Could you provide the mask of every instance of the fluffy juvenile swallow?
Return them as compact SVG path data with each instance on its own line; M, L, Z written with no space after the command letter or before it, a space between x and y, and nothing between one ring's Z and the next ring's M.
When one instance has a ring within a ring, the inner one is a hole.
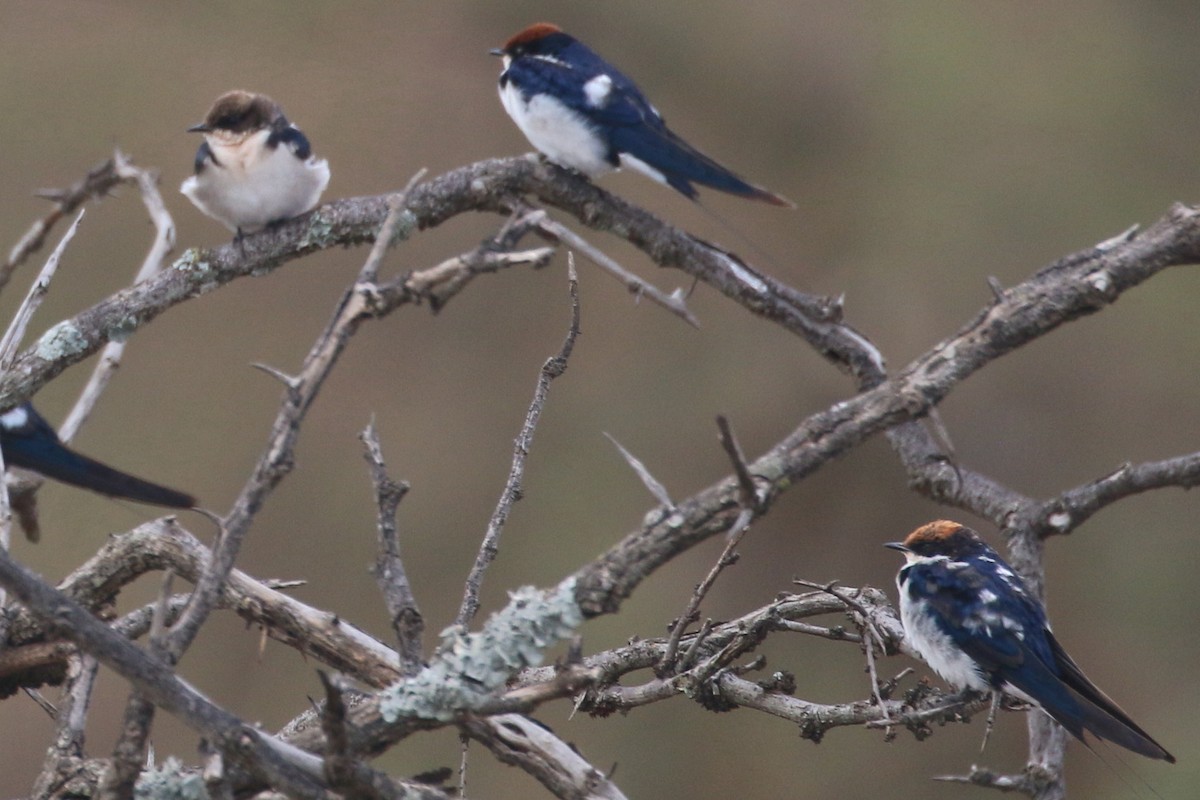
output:
M673 188L693 200L697 199L696 183L729 193L782 206L795 207L789 200L746 181L684 141L668 128L658 110L650 104L633 82L582 43L549 23L538 23L518 33L490 53L503 59L503 67L499 77L499 96L506 111L533 146L552 162L592 177L627 166Z
M1173 757L1084 675L1052 634L1043 608L1011 567L972 530L943 519L917 528L903 541L884 545L904 553L907 562L897 575L902 623L909 643L942 678L954 686L981 692L1002 692L1039 707L1081 742L1085 731L1147 757L1176 762Z
M0 449L6 466L22 467L63 483L94 491L108 496L175 508L193 508L197 500L189 495L124 473L76 452L64 445L53 428L28 402L0 415Z
M193 175L184 181L180 189L202 212L219 221L240 237L307 212L315 207L330 178L328 162L313 156L309 141L300 130L288 121L278 104L267 96L243 91L231 91L218 98L202 122L186 130L203 134L204 140L196 153Z

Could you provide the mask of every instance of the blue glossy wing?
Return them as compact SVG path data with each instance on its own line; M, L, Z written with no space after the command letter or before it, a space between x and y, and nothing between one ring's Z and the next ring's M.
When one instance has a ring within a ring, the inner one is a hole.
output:
M993 686L1008 682L1037 697L1012 678L1027 670L1032 680L1053 662L1050 647L1045 637L1046 621L1041 606L1017 583L1010 583L993 569L984 569L978 564L960 561L938 561L926 564L915 564L908 568L912 591L925 600L945 633L984 670Z
M279 117L273 127L272 131L267 141L267 147L274 148L283 143L298 159L306 160L311 156L312 152L309 140L299 129L287 122L286 118Z

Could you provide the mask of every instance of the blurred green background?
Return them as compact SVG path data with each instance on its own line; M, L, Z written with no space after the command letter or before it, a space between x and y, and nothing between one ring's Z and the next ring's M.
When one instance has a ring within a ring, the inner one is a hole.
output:
M0 11L0 240L7 248L47 206L32 191L70 184L119 145L141 165L158 167L182 247L225 243L228 234L177 194L199 140L184 132L223 90L244 87L273 95L333 167L327 198L395 191L421 166L436 174L478 159L529 150L494 96L498 63L485 52L534 20L555 20L635 78L680 134L740 172L799 203L794 213L705 192L702 199L737 235L674 193L633 174L606 177L603 185L706 238L723 242L798 289L846 297L847 319L879 345L895 369L954 331L989 301L988 275L1011 285L1047 263L1200 196L1199 20L1192 3L807 2L621 3L4 3ZM568 316L563 258L547 271L482 278L438 316L413 308L363 328L313 409L298 446L298 466L262 512L239 565L255 576L308 579L296 595L388 638L386 619L372 578L373 507L357 434L374 415L393 474L414 486L400 510L407 566L432 633L451 621L466 571L507 472L511 449L542 361L559 347ZM805 418L853 391L847 380L795 339L701 287L691 301L704 326L696 332L581 262L583 332L567 374L554 384L524 486L485 588L485 610L503 604L507 586L551 584L637 526L651 501L601 432L611 432L681 498L728 473L712 417L728 413L749 454L758 454ZM1103 313L1073 324L972 377L942 407L962 462L1040 498L1132 462L1200 448L1200 338L1194 329L1200 274L1187 267L1160 276ZM119 374L77 445L114 464L199 494L207 506L224 513L260 452L281 391L250 362L294 370L367 252L328 252L181 305L135 337ZM1175 768L1071 747L1067 774L1073 797L1129 797L1123 760L1166 797L1192 796L1200 779L1193 713L1200 708L1196 496L1169 490L1124 502L1048 548L1050 612L1060 638L1092 677L1180 759ZM816 747L782 721L749 711L716 716L681 698L608 720L571 719L565 701L538 714L634 797L961 797L974 791L928 780L978 763L1009 771L1023 766L1024 718L1005 714L984 759L977 754L983 722L885 744L879 731L837 729ZM794 577L891 587L898 559L877 545L946 514L994 530L913 496L887 444L877 439L793 489L742 546L743 559L719 581L703 613L725 619L767 602ZM258 657L258 634L225 615L213 622L181 667L187 678L232 710L273 729L308 707L316 665L273 643ZM136 193L128 189L90 209L31 335L120 288L134 273L152 233ZM153 511L50 484L42 491L43 543L15 546L20 559L55 580ZM583 629L588 652L662 632L721 548L714 540L646 582L619 614ZM801 697L829 703L867 697L861 654L853 647L795 636L769 643L770 667L797 672ZM0 702L0 798L27 794L53 724L26 697ZM392 252L390 270L422 268L473 246L500 220L463 217ZM417 737L378 763L399 776L458 762L454 734ZM496 799L541 796L539 786L480 751L471 760L471 793ZM127 687L104 671L89 733L92 753L108 754ZM71 369L36 397L40 410L59 423L91 365ZM194 761L194 735L164 715L153 737L157 753ZM587 236L667 290L684 281L611 239ZM126 609L153 596L158 580L147 580L124 599ZM21 272L0 309L9 314L34 268ZM184 517L200 536L212 535L203 519Z

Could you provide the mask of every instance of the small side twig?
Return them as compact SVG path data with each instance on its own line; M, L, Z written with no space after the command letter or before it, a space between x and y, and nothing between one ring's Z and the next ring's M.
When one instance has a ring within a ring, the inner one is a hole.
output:
M99 665L95 658L85 653L80 653L70 658L70 672L68 689L56 714L56 736L44 759L42 771L36 780L32 797L48 797L54 783L73 770L63 769L64 763L75 762L85 757L84 747L85 731L91 700Z
M673 626L665 654L657 669L659 676L668 674L680 667L685 669L689 667L696 651L707 634L707 630L702 629L681 664L676 664L676 655L680 641L687 627L698 618L699 606L721 572L738 561L734 549L740 542L760 508L761 503L742 450L725 415L718 415L716 419L721 443L732 463L739 485L739 501L742 509L729 531L726 544L721 554L702 582L696 586L687 608Z
M740 503L744 509L750 509L756 512L761 511L762 499L759 495L740 444L736 437L728 420L724 415L720 414L716 418L719 434L719 441L729 458L738 482L740 494Z
M676 668L676 655L680 641L686 629L698 616L699 607L722 571L737 562L738 557L734 550L745 535L753 518L753 511L748 508L743 508L730 530L722 552L705 577L695 588L685 611L674 623L665 653L657 669L659 676L668 674ZM707 632L703 629L690 649L689 653L694 653ZM680 666L687 667L686 662Z
M410 179L404 189L388 198L388 214L376 237L370 254L359 274L359 281L365 283L374 283L377 278L379 266L387 249L392 243L404 212L408 197L412 190L427 173L427 169L421 167Z
M415 674L421 667L422 644L421 637L424 630L424 621L406 573L400 553L400 544L396 516L398 506L410 488L407 483L393 481L388 474L373 419L359 436L365 447L364 457L369 465L376 498L377 514L377 553L374 575L385 601L397 639L400 671L407 676Z
M0 370L6 370L11 367L14 354L24 336L31 318L41 304L46 294L67 246L74 237L86 212L81 211L46 261L40 273L31 286L5 334L0 340Z
M859 616L863 630L871 636L864 635L863 640L868 673L873 697L881 709L884 723L889 722L887 708L880 690L880 682L876 669L873 648L877 642L882 653L887 653L887 640L875 625L868 610L851 595L836 591L836 581L825 584L819 584L794 578L793 583L827 593L843 602Z
M645 297L676 315L694 327L699 328L699 322L687 306L684 293L680 288L668 295L624 268L604 252L565 226L545 216L538 223L539 229L545 234L584 254L587 258L623 283L629 291L638 297Z
M156 231L154 239L132 283L137 284L151 277L161 270L165 259L174 249L176 240L175 225L158 189L158 175L156 171L138 168L119 149L114 155L113 162L116 174L123 181L134 183L138 186L144 204ZM70 442L90 415L121 362L127 340L108 342L102 351L99 360L79 398L58 430L59 436L65 442Z
M15 269L42 246L48 233L58 221L73 212L89 199L102 197L123 180L117 173L115 161L111 158L93 168L81 179L65 190L45 190L37 194L52 201L55 205L54 209L35 221L11 250L7 259L0 267L0 290L8 284Z
M24 336L31 318L44 299L66 247L74 237L85 212L82 210L64 234L33 283L4 335L0 340L0 372L6 371L11 367L15 352ZM11 528L13 507L8 490L8 474L0 455L0 500L0 548L7 550L11 543ZM31 523L25 528L28 537L36 542L38 535L36 512L31 503L26 500L18 508L22 521ZM0 608L5 604L6 596L0 589Z
M466 581L463 600L456 618L456 625L466 626L478 611L480 590L485 572L498 553L498 542L513 504L523 496L522 485L526 461L547 395L550 383L565 371L577 337L580 331L580 307L577 275L572 254L568 254L568 281L571 306L571 319L568 331L559 352L544 363L540 371L533 398L528 409L523 426L515 441L510 473L489 523L475 561Z

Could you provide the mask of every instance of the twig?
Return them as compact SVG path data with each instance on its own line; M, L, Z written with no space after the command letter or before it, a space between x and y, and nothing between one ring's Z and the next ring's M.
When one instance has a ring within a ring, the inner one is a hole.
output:
M781 621L780 624L783 629L794 632L806 634L837 641L862 642L864 638L858 634L852 633L841 626L828 627L793 621Z
M543 217L538 224L539 229L549 236L566 243L572 248L584 254L587 258L623 283L630 292L638 297L645 297L683 319L694 327L699 328L699 322L687 307L684 294L680 288L668 295L622 267L603 251L595 247L573 231L548 217Z
M279 789L304 798L331 800L296 754L289 752L278 743L214 704L198 692L177 679L169 667L160 660L147 657L142 651L9 557L7 553L0 553L0 582L57 634L69 639L142 690L152 702L178 716L187 724L209 736L246 767L263 776Z
M56 205L50 213L35 221L11 250L7 259L0 267L0 290L8 284L15 269L42 246L48 233L59 220L73 212L89 199L102 197L123 180L118 176L115 161L111 159L96 166L83 178L64 191L40 191L41 196L46 197Z
M16 349L24 337L30 320L43 301L67 246L76 234L85 212L81 211L64 234L33 283L0 342L0 370L7 370L11 369Z
M144 204L156 231L155 237L133 281L134 284L147 280L161 270L165 259L175 247L175 225L158 189L158 172L137 167L118 149L112 160L117 177L123 181L137 184ZM71 442L89 416L121 362L127 340L121 339L106 344L88 382L57 432L64 442Z
M78 763L85 755L84 748L85 732L91 700L99 665L95 658L82 652L69 658L70 666L67 690L56 714L56 731L55 738L45 757L42 770L35 782L31 797L48 797L55 783L64 772L64 764Z
M661 675L670 674L676 667L675 660L680 641L686 628L697 618L700 605L722 571L738 561L734 550L748 530L753 517L753 510L745 507L732 528L722 552L705 577L695 588L684 612L674 623L663 660L656 671Z
M57 710L37 689L24 689L25 694L45 713L52 718L57 717ZM68 643L60 645L65 649L73 652L77 649L72 645ZM64 655L71 655L69 652Z
M745 455L727 418L723 415L717 415L716 420L719 432L719 440L730 460L741 491L741 503L742 507L756 512L760 510L762 502L746 462Z
M81 210L79 214L60 240L36 278L0 342L0 374L11 369L15 351L23 339L29 322L44 298L67 246L74 238L85 212ZM0 455L0 509L0 550L7 551L11 544L12 505L8 489L8 475L2 455ZM25 529L33 540L37 540L36 512L23 507L22 520L28 518L34 520L33 524ZM6 605L6 595L0 588L0 607ZM0 635L4 625L0 624Z
M476 276L516 266L529 266L537 270L548 264L555 251L551 246L516 252L497 252L488 243L471 251L447 259L435 266L399 279L397 283L406 291L429 302L431 309L435 312L440 311L452 297L456 296ZM393 284L385 284L382 288L386 291Z
M411 176L404 189L388 198L387 202L388 214L376 237L370 255L359 274L359 281L365 283L372 283L376 282L380 265L388 247L394 243L397 231L406 209L407 199L412 190L427 173L427 169L421 168Z
M424 622L400 555L400 545L396 516L398 506L409 489L408 483L393 481L388 475L373 419L360 435L365 450L364 457L368 462L376 497L377 515L377 553L374 574L390 616L392 626L397 638L400 670L403 675L414 675L421 667L422 649L421 637L424 629Z
M740 489L740 503L742 510L732 526L724 550L702 582L696 587L685 611L674 624L665 655L657 670L659 675L670 674L676 667L676 655L683 632L698 616L699 606L721 572L726 567L736 563L737 558L733 551L745 534L761 505L761 501L748 468L741 448L726 417L719 414L716 419L719 432L719 439L732 464ZM689 667L695 651L706 632L702 629L682 665L685 669Z
M533 396L520 432L515 441L509 476L490 520L475 561L466 581L464 594L455 622L459 626L466 627L478 611L480 590L485 572L498 553L499 540L512 506L524 494L522 485L526 461L551 382L565 371L580 329L580 308L577 276L572 255L568 254L568 284L571 307L571 318L569 328L559 352L544 363L540 371Z

